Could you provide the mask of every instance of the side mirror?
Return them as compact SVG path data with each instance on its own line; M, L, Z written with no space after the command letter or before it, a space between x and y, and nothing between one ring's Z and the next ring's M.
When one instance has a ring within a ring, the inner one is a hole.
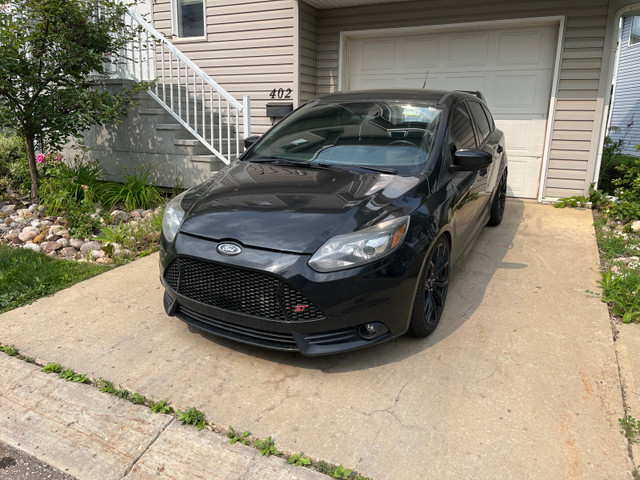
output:
M246 137L244 140L244 145L245 149L247 149L257 142L260 137L259 135L251 135L253 136Z
M477 171L487 169L491 164L493 160L492 154L480 150L470 149L459 149L453 155L453 161L454 169L458 171Z

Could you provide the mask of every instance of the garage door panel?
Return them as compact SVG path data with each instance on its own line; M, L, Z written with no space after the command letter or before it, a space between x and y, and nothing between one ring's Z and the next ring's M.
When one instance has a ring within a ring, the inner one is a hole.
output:
M487 62L489 42L489 34L483 34L481 35L462 35L452 36L449 40L448 49L446 57L446 66L461 66L467 68L475 66L485 66Z
M408 38L401 46L401 52L399 64L402 70L413 70L424 71L426 74L426 69L438 67L440 54L440 42L438 38Z
M541 32L507 32L498 34L498 48L496 64L500 66L527 65L532 65L537 67L540 63L542 36Z
M557 45L558 23L519 27L498 26L494 28L443 31L421 35L401 35L347 39L347 63L344 68L346 89L399 88L421 88L427 76L427 88L454 90L479 90L483 92L499 128L504 131L510 164L509 194L523 197L535 197L538 190ZM557 121L572 121L570 113L559 110Z
M361 71L378 71L381 69L388 69L393 71L395 63L395 42L391 41L371 41L369 42L363 42L361 46L354 51L354 61Z

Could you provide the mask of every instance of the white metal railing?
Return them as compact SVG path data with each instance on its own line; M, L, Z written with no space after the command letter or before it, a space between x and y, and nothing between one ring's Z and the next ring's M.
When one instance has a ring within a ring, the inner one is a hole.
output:
M232 155L240 153L241 139L250 136L250 101L248 96L244 96L242 104L237 100L204 72L136 12L129 10L125 20L137 30L136 38L129 45L120 66L120 76L134 80L153 82L147 92L177 121L224 163L228 164Z

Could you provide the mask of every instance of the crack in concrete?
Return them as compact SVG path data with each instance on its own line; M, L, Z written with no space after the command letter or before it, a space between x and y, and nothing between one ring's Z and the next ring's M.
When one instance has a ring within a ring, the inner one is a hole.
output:
M392 405L383 409L380 409L369 412L365 412L364 411L365 415L370 416L376 413L379 413L384 412L393 415L393 413L389 411L398 405L400 398L400 397L405 389L412 381L413 380L408 380L403 386L397 394Z
M141 453L135 458L131 464L125 471L120 480L124 480L133 469L148 450L154 445L157 440L176 419L174 416L164 427L160 429L156 435L151 440Z

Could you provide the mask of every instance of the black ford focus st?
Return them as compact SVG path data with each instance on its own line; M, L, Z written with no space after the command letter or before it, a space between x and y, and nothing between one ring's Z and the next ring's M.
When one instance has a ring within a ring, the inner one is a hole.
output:
M322 355L370 346L407 333L423 338L435 330L444 309L451 269L463 257L484 225L499 225L504 212L507 186L507 162L503 138L481 96L460 92L399 90L341 93L326 96L300 107L247 148L242 156L208 180L174 198L165 210L160 261L166 312L202 330L242 342L309 355Z

